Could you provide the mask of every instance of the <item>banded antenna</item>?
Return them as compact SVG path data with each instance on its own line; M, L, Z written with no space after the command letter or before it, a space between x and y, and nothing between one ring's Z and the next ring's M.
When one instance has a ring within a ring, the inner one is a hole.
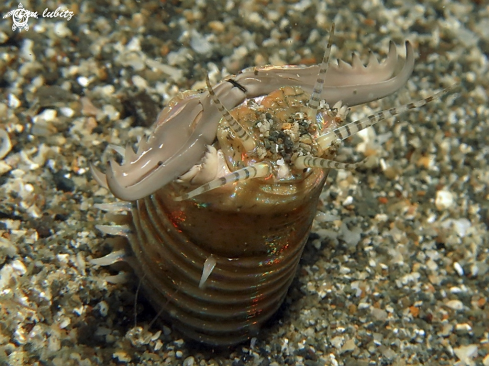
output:
M214 92L210 83L209 77L210 76L206 75L206 83L208 91L210 95L218 110L239 139L247 152L253 151L255 147L255 142L251 136L246 130L229 112L224 106Z
M310 109L311 116L310 117L315 119L320 103L321 95L323 91L325 79L325 75L328 69L333 37L334 34L335 24L333 23L330 31L329 38L325 52L320 67L316 82L313 89L308 105Z

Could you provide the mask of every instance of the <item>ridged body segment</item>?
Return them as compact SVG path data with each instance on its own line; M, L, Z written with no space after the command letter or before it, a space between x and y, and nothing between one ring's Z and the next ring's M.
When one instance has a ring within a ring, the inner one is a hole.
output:
M260 327L280 306L294 276L315 215L317 201L326 177L325 171L313 171L297 184L277 184L271 185L266 182L253 180L239 183L232 193L210 192L190 201L175 202L173 198L176 193L173 185L164 188L152 195L134 203L133 210L134 235L130 237L131 247L137 259L137 272L157 309L162 309L164 317L171 319L174 325L189 337L210 344L223 345L234 344L256 335ZM218 262L204 289L198 288L204 262L211 254Z

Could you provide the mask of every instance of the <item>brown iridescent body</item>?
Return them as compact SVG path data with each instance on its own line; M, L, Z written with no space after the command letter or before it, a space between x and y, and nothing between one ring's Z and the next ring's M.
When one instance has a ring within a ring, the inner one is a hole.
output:
M175 197L180 196L187 187L178 183L171 183L149 196L136 202L132 210L134 224L129 237L132 250L137 259L136 269L145 287L152 294L151 298L158 308L164 303L165 313L180 330L190 337L206 343L223 345L236 343L257 335L261 325L275 312L282 302L295 273L315 215L317 202L327 174L325 170L300 170L286 179L276 180L272 177L245 180L204 193L188 200L176 201ZM236 109L238 120L258 138L261 132L255 125L262 114L277 112L277 108L258 112L243 106ZM243 153L227 141L232 132L229 128L225 127L218 130L219 141L214 144L217 149L226 151L228 160L233 161L236 169L245 163L234 155ZM203 286L199 286L205 261L211 257L215 260L215 267ZM305 108L287 107L283 116L290 116ZM271 97L267 97L260 102L267 104ZM262 135L259 145L263 145L265 139ZM277 124L290 123L277 120Z
M340 141L382 120L431 101L433 97L381 112L344 125L348 106L364 103L391 94L404 85L413 70L414 59L411 45L406 42L406 59L399 65L395 46L391 45L388 59L380 65L372 54L366 67L354 56L352 66L342 61L328 68L331 39L322 64L310 67L269 67L248 69L219 83L202 93L186 92L179 95L161 112L151 135L141 140L137 150L115 148L125 158L121 166L113 161L108 164L106 174L92 168L95 179L119 198L132 203L122 207L131 211L132 219L129 225L98 226L104 233L127 236L131 249L126 255L136 259L131 261L150 299L159 313L190 338L213 345L235 344L255 336L262 325L280 306L293 279L316 212L318 198L330 169L354 169L360 165L335 162L336 149ZM122 209L114 205L114 211Z

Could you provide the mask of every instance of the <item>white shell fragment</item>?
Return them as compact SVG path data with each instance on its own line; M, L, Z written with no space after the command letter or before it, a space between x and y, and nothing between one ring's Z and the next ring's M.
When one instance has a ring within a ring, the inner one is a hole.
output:
M4 129L0 129L0 159L2 159L11 151L12 147L11 141L9 135Z
M471 222L468 219L462 218L458 219L449 219L442 222L441 226L446 229L453 228L453 229L457 234L461 238L465 236L467 232L471 227L472 226Z
M468 365L473 365L472 360L476 355L477 357L478 350L478 346L474 344L469 344L471 345L461 346L453 349L455 354L460 360L463 364Z
M453 205L454 201L453 194L449 191L444 190L440 190L436 193L435 204L436 208L441 211L449 208Z
M463 303L459 300L449 300L445 305L451 309L456 310L463 310L464 308L464 307Z
M461 265L457 262L456 261L453 265L454 268L459 275L459 276L463 276L464 275L464 271Z

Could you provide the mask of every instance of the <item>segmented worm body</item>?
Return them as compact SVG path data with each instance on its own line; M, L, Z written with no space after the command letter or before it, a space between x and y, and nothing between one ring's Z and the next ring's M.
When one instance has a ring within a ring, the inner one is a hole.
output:
M105 175L93 167L94 178L120 199L132 202L126 208L131 211L132 221L129 225L99 226L103 232L127 236L129 240L135 269L156 309L177 328L191 338L213 345L235 344L256 335L261 326L279 307L294 276L315 215L318 198L330 169L353 169L362 163L351 164L334 162L338 142L383 119L425 104L436 96L398 108L393 108L345 125L347 107L387 96L402 87L412 73L414 62L412 46L406 41L406 59L398 59L396 47L391 43L387 59L381 64L372 54L366 67L355 55L351 66L340 60L337 65L329 65L330 40L322 64L309 67L296 66L252 68L225 79L212 88L208 79L206 92L184 92L175 97L160 114L149 137L141 140L135 153L131 147L115 149L123 155L123 164L109 162Z

